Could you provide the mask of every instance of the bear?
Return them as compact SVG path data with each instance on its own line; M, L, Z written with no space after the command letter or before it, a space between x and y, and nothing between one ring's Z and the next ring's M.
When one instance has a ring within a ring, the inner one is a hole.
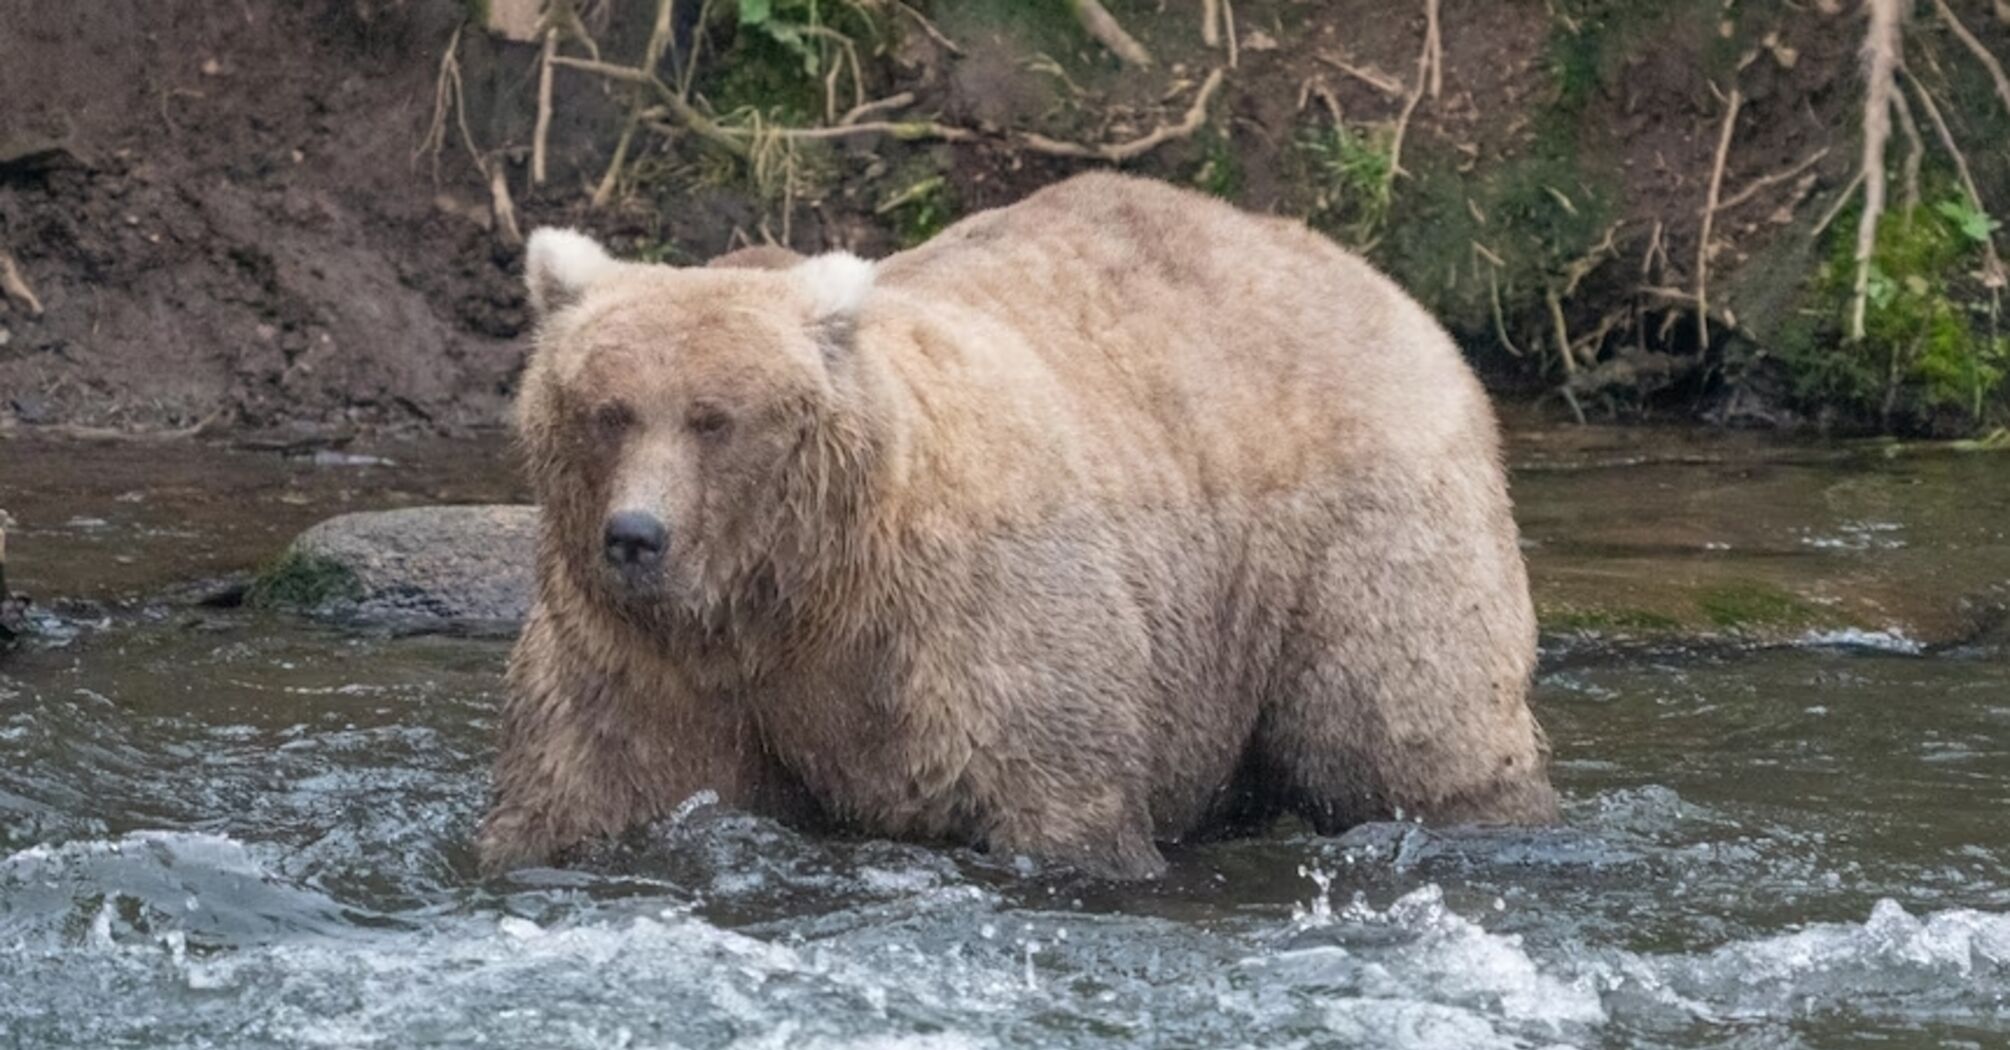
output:
M525 275L538 326L519 392L518 435L542 515L534 608L511 656L499 754L477 848L489 870L569 859L710 791L723 803L807 828L975 847L1127 880L1164 872L1162 845L1245 831L1292 812L1326 835L1372 820L1536 825L1557 819L1545 738L1528 705L1537 631L1492 406L1456 345L1420 305L1363 260L1306 227L1153 181L1096 172L959 221L925 244L872 263L838 251L780 268L683 268L618 261L581 233L543 228L529 240Z

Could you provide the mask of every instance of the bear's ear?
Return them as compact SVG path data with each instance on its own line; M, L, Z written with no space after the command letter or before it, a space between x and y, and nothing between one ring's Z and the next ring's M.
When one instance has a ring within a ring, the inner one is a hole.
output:
M871 289L874 279L874 264L845 251L837 251L816 256L793 267L790 272L810 300L812 320L820 323L847 321L856 313Z
M542 318L578 302L589 286L621 266L593 238L572 229L546 227L534 231L527 243L525 270L528 292L533 309Z

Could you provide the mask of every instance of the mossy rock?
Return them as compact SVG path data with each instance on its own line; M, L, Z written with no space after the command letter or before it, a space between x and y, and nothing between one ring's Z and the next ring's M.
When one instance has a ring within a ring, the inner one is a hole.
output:
M262 569L246 593L246 604L256 608L275 609L313 609L359 598L364 590L355 574L347 565L336 559L290 548Z
M301 535L259 576L247 596L248 604L347 621L410 623L520 623L527 614L532 597L538 513L534 506L493 505L420 507L343 515L318 524Z

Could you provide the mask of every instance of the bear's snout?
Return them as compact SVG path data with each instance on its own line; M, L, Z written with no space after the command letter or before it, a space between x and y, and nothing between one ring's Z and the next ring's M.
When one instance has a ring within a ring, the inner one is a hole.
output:
M637 569L653 566L661 560L668 543L668 533L664 524L653 515L642 511L624 510L609 516L604 529L604 553L608 561L619 569Z

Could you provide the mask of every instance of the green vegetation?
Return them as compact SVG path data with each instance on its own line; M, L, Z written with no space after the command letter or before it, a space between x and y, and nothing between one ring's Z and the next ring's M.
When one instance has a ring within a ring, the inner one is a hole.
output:
M1716 627L1729 629L1807 625L1822 619L1818 611L1797 597L1777 587L1755 581L1714 584L1701 590L1696 597L1698 607L1707 621Z
M1863 341L1851 345L1840 338L1855 290L1854 215L1836 223L1824 264L1814 279L1815 299L1824 323L1813 330L1826 338L1800 338L1783 343L1781 355L1795 381L1798 394L1809 401L1844 404L1891 424L1928 422L1937 414L1953 412L1981 424L2001 391L2010 362L2010 345L1995 317L1996 304L1972 274L1985 262L1984 245L1999 223L1963 197L1946 197L1935 203L1889 210L1880 221L1871 262Z
M1312 196L1306 218L1313 226L1359 248L1374 242L1388 218L1392 198L1391 173L1393 159L1387 131L1358 131L1342 124L1302 130L1294 141L1294 151L1301 176Z
M889 217L894 235L902 248L910 248L925 242L954 220L958 213L954 191L945 175L937 173L918 177L884 197L875 209L876 214Z
M334 560L290 549L261 570L246 594L246 604L258 608L314 608L336 601L358 597L361 593L360 583L346 566Z
M1209 129L1201 133L1197 138L1202 150L1202 159L1189 180L1195 187L1209 194L1233 201L1242 189L1244 171L1228 135Z

